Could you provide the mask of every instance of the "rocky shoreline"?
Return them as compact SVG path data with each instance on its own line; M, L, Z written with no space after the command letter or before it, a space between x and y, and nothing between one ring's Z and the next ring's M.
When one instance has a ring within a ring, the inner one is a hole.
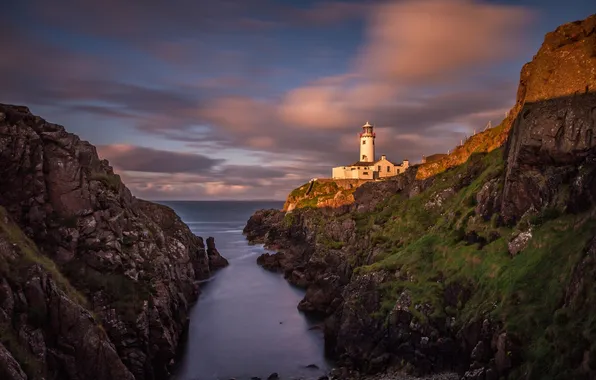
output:
M198 281L207 278L217 269L228 263L217 251L212 237L204 241L193 233L169 207L135 198L105 160L100 160L94 146L33 114L24 106L0 105L0 378L10 380L57 378L68 380L98 379L137 379L157 380L169 378L181 337L188 324L188 314L199 293Z
M249 220L243 232L248 239L278 253L261 255L256 262L264 268L282 273L288 282L307 289L298 309L325 316L325 350L345 369L360 371L368 379L401 378L390 374L392 370L420 377L445 372L466 380L492 380L506 377L536 379L557 375L563 378L592 378L596 372L592 359L596 352L589 340L575 347L568 345L571 336L584 341L591 321L589 304L577 297L581 294L590 294L595 238L592 231L596 201L594 190L596 143L593 137L596 96L596 15L582 21L566 24L548 34L536 57L522 68L516 104L501 125L478 136L471 145L460 147L456 165L436 175L419 175L420 166L412 167L404 174L385 181L363 184L354 193L354 203L337 207L305 207L286 212L278 210L259 210ZM347 371L338 378L351 378ZM544 301L545 286L550 293Z

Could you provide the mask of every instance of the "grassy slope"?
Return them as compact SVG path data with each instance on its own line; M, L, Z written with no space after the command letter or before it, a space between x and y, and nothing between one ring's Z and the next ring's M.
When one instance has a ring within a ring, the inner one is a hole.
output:
M286 207L291 203L296 203L296 208L314 208L318 207L325 202L329 202L335 199L341 198L341 200L346 200L345 204L353 202L353 197L352 195L356 189L356 185L353 189L342 189L334 181L315 181L312 188L309 193L310 182L303 185L295 189L290 193L286 202ZM339 196L336 194L341 193Z
M483 152L490 152L500 147L506 140L513 121L513 115L505 119L497 126L472 136L462 145L457 147L448 155L437 161L420 165L417 174L417 179L424 179L440 173L452 167L462 164L467 161L471 154Z
M475 214L476 194L488 180L502 181L504 167L501 148L486 154L474 154L465 164L438 175L432 186L422 193L409 199L399 194L387 199L371 213L351 215L357 222L358 232L382 253L376 256L373 265L357 268L356 271L395 270L410 274L406 280L394 280L383 285L383 301L379 316L386 316L403 290L409 289L415 303L430 303L434 309L430 318L452 316L461 324L490 317L494 321L501 321L507 333L523 342L530 342L523 355L525 363L511 378L519 378L521 373L530 373L529 378L541 379L579 377L574 370L581 364L583 352L590 349L590 357L596 357L596 344L590 348L590 341L596 341L596 316L590 316L587 308L560 310L573 269L582 257L596 222L586 215L566 215L556 210L546 210L535 216L526 218L514 227L499 226L497 214L487 221ZM460 302L455 306L445 305L444 289L452 284L464 284L471 287L471 300ZM519 254L512 258L508 251L508 241L517 231L526 230L531 225L533 236L528 246ZM439 206L429 207L429 202L445 189L454 188L461 177L472 170L477 175L470 184L459 189ZM482 243L470 243L470 235ZM425 319L430 317L417 314L418 318ZM561 323L571 317L572 323ZM596 298L589 292L590 299Z
M53 261L39 252L35 244L22 232L18 226L10 221L4 208L0 206L0 239L13 246L15 256L10 255L11 250L7 250L5 254L0 254L0 277L5 278L13 289L19 289L29 277L29 270L34 265L38 265L45 270L63 291L74 301L83 306L87 307L88 303L84 296L71 286L67 279L61 273ZM10 321L2 321L0 325L0 341L4 344L21 366L30 379L41 378L43 371L40 363L23 341L19 338ZM30 321L35 321L43 317L38 315L40 311L30 308L25 311Z

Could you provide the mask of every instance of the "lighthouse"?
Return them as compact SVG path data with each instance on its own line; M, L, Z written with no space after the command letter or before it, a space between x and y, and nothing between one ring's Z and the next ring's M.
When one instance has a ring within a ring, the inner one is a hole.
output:
M373 126L367 121L365 125L362 126L363 131L360 135L360 155L359 162L369 162L373 163L375 160L375 145L374 147L375 134L373 131Z
M380 159L375 159L375 136L374 127L368 121L362 127L362 131L359 135L360 155L358 161L350 165L335 167L332 170L332 179L359 180L376 180L394 176L404 172L409 166L409 162L405 159L401 164L397 164L387 159L387 155L381 155Z

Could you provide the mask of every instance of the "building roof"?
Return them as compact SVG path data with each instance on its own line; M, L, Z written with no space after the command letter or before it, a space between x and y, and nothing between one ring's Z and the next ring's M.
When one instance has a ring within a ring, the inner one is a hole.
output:
M386 161L394 165L395 166L399 166L402 164L397 164L392 161L388 160L385 155L385 161ZM384 159L382 158L380 158L380 159L374 162L374 164L378 163L380 161Z
M350 165L347 166L373 166L374 164L374 162L368 162L358 161Z

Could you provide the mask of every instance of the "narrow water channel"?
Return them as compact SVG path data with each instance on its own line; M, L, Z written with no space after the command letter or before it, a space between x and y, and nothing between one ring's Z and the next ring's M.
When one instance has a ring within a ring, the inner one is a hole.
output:
M281 275L264 270L256 264L256 257L266 251L260 246L249 246L241 232L251 213L262 208L281 208L282 204L277 202L161 202L173 208L197 235L205 237L213 236L219 252L230 261L230 266L219 271L208 281L202 284L202 293L192 312L188 340L183 358L175 380L227 380L231 378L242 380L257 377L264 379L276 371L282 379L316 379L329 369L330 364L324 357L323 337L316 321L310 320L297 310L296 306L305 292L288 284Z

